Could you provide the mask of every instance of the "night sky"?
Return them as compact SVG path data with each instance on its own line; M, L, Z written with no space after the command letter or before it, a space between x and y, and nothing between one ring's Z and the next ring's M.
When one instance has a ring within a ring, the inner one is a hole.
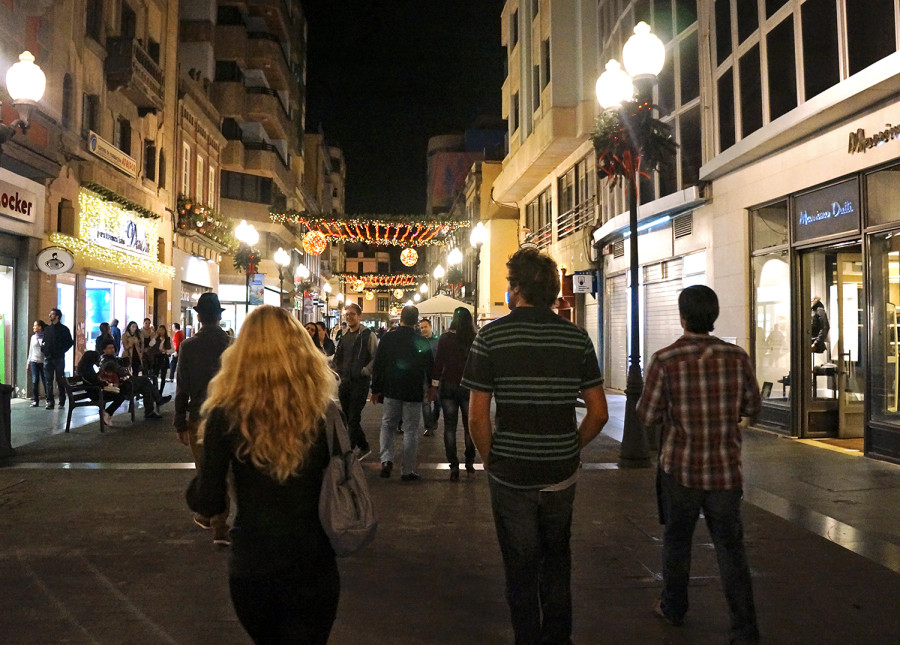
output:
M505 52L500 43L500 16L504 0L301 0L308 22L307 105L306 132L316 132L321 124L327 141L343 149L347 165L347 213L422 213L425 207L427 139L432 136L461 132L482 115L499 119Z

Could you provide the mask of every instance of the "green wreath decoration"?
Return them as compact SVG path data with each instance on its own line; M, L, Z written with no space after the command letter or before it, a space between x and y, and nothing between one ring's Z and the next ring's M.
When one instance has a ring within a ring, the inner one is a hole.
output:
M654 105L644 102L624 102L618 110L606 110L597 117L591 138L597 157L597 172L614 186L622 179L640 174L647 176L649 171L658 170L660 166L671 163L678 148L670 125L661 121L653 116Z

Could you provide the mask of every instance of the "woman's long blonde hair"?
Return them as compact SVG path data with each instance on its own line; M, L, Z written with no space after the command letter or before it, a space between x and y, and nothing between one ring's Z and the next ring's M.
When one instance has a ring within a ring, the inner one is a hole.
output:
M318 426L334 396L336 381L324 355L315 347L309 334L296 319L283 309L266 305L258 308L247 317L235 342L223 353L220 373L210 382L207 398L201 412L206 417L213 408L223 408L243 438L237 454L282 483L298 470L317 438Z

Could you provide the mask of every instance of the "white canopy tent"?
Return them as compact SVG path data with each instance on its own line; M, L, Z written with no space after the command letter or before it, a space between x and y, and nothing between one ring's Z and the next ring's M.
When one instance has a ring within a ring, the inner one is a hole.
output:
M419 311L420 316L448 315L452 316L454 310L459 307L464 307L472 311L472 306L466 303L442 294L438 294L415 305Z

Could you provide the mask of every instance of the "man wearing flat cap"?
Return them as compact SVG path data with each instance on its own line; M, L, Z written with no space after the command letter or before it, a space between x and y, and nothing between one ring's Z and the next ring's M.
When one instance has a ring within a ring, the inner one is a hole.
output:
M201 326L197 333L182 342L179 348L179 360L177 364L174 424L179 441L191 448L196 466L199 471L202 448L196 439L200 421L200 410L206 398L208 385L219 370L221 356L232 340L219 324L222 311L217 293L202 293L194 309ZM194 522L205 529L213 529L213 542L224 547L230 544L227 521L228 510L223 514L208 518L194 514Z

